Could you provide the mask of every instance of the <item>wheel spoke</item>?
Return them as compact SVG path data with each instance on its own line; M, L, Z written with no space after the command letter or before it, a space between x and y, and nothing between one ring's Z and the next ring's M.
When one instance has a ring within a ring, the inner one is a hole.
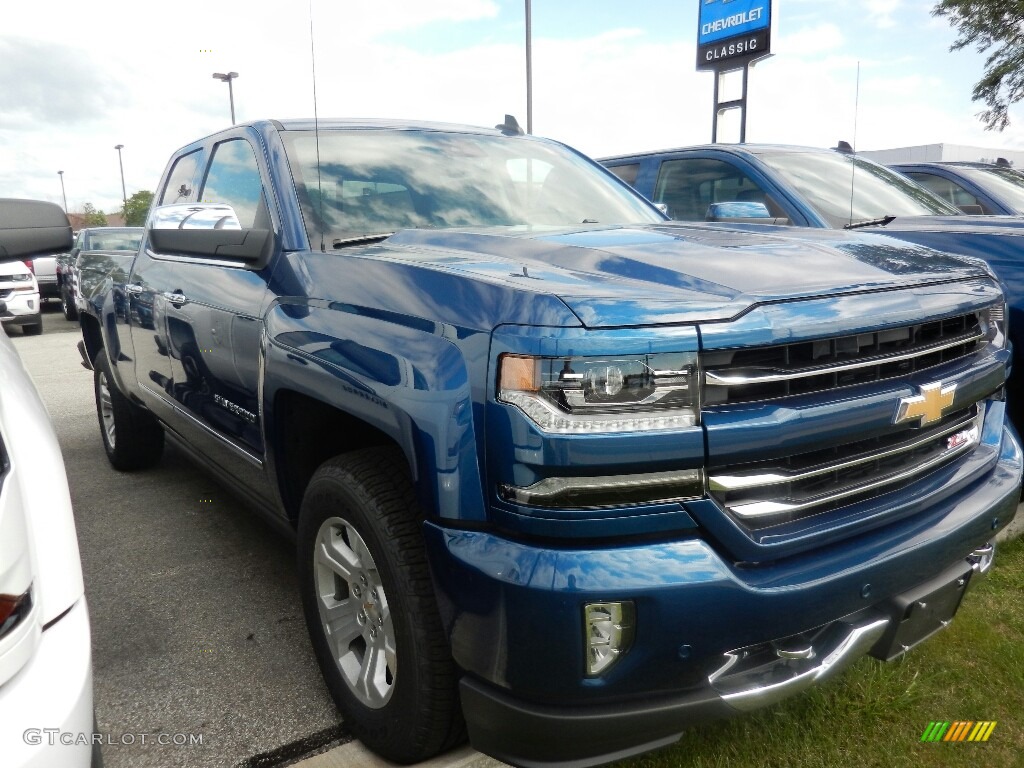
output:
M385 632L384 639L384 650L387 668L390 669L393 680L397 675L397 653L393 633L389 632ZM386 623L385 626L390 630L390 625Z
M362 627L357 620L357 615L360 608L359 603L351 599L336 601L329 597L320 597L320 614L325 634L332 648L335 659L339 659L349 651L349 645L362 631Z
M374 570L374 562L362 538L350 528L350 536L351 548L357 560L359 567L368 570Z
M116 431L111 392L105 375L101 371L98 382L99 388L100 414L108 442L111 448L115 447Z
M351 581L355 578L355 574L359 567L359 557L339 539L333 535L333 531L328 531L326 535L322 536L318 547L317 558L319 563L329 568L339 576L347 581Z
M388 686L386 680L387 659L382 642L368 643L361 665L357 685L371 701L381 699Z

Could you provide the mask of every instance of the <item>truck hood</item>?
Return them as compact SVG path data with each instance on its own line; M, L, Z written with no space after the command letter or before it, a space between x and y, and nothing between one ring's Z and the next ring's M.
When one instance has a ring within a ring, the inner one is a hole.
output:
M988 275L984 264L894 239L832 231L756 225L684 225L670 223L632 227L591 227L575 229L405 230L382 243L385 258L414 262L558 296L587 327L628 326L726 320L737 317L756 304L865 291L894 289Z
M951 215L949 216L916 216L896 217L889 225L866 228L861 231L883 233L890 231L923 231L956 233L1024 235L1024 217L993 215Z

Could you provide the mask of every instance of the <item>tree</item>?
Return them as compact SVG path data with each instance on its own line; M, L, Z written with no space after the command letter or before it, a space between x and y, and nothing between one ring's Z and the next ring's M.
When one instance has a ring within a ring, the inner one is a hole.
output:
M90 203L88 202L83 205L83 226L88 227L107 226L107 221L106 215L102 210L98 210Z
M1024 6L1024 0L940 0L931 11L934 16L947 17L950 23L958 32L958 37L950 49L956 51L974 44L980 54L993 49L986 59L984 73L973 89L972 100L984 102L988 108L979 115L987 129L1003 131L1009 124L1008 106L1024 98Z
M129 197L123 211L126 226L144 226L154 196L153 192L145 190L140 190Z

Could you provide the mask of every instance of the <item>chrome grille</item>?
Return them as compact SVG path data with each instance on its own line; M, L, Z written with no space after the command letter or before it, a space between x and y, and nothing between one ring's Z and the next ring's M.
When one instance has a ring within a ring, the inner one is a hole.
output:
M919 324L860 334L765 347L705 352L702 358L704 374L704 406L712 406L757 401L811 393L902 376L954 361L977 352L986 345L987 331L979 313L970 313Z
M948 415L929 428L908 427L879 437L767 462L760 462L708 471L709 490L714 498L748 529L757 530L834 509L884 492L897 483L908 483L950 462L973 449L980 440L984 407L977 405Z

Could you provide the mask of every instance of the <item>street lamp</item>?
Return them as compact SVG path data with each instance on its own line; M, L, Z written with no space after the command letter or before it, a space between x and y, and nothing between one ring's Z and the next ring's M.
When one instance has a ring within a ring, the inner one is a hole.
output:
M229 88L229 94L232 124L235 125L235 114L233 96L232 80L238 77L239 73L233 71L226 74L222 73L213 73L212 77L227 83Z
M67 216L67 206L65 190L63 179L64 170L59 170L58 172L60 179L62 190L62 196L64 204L64 211Z
M124 210L124 215L127 216L127 202L123 168L123 163L121 151L124 146L123 144L119 144L114 147L118 151L121 179Z
M531 0L525 0L525 28L526 66L526 85L527 107L527 134L532 134L532 25Z

